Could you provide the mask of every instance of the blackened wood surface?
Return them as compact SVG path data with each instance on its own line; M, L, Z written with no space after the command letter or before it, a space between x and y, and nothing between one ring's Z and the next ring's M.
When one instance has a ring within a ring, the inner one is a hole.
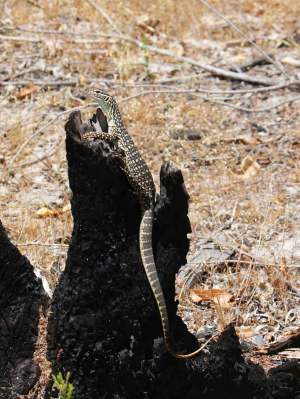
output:
M40 280L37 279L29 262L10 241L0 221L0 399L16 398L18 394L26 394L38 379L40 372L38 365L34 364L33 359L33 354L38 333L39 308L44 298L44 292Z
M65 271L55 292L51 318L49 324L49 354L59 371L71 371L76 386L77 398L90 398L94 395L123 392L129 397L137 392L151 392L157 388L153 382L158 373L150 370L155 366L164 368L168 363L177 372L185 367L182 362L174 362L165 351L162 340L160 318L140 259L138 239L139 224L141 215L138 200L119 165L119 161L113 158L109 145L97 142L86 145L79 141L77 133L80 129L80 113L75 113L66 125L67 135L66 142L70 185L73 195L71 203L74 222L74 228ZM180 171L166 163L161 170L162 193L156 208L157 219L154 231L154 243L158 269L176 332L186 350L197 348L194 337L189 334L180 319L175 317L176 307L174 300L174 277L180 266L185 263L189 244L187 237L190 227L187 215L187 196ZM157 365L151 361L157 356L162 360Z

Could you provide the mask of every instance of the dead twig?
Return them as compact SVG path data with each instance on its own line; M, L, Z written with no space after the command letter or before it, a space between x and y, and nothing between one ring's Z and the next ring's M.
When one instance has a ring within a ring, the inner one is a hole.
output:
M270 111L288 103L296 102L300 101L300 96L288 97L281 101L279 101L275 104L268 106L260 108L248 108L235 105L228 102L221 101L214 99L210 98L207 96L203 96L195 92L184 90L171 91L169 90L151 90L146 91L124 98L118 102L123 102L131 100L145 95L166 94L174 95L183 94L188 94L195 97L201 98L202 100L217 104L237 110L249 113L261 113Z
M41 7L38 3L37 1L31 0L27 0L28 3L38 8L42 8Z
M75 86L79 83L79 79L61 80L54 81L44 80L33 79L30 79L26 80L10 80L0 81L0 86L13 86L11 85L18 86L26 86L33 83L34 85L39 86L47 87L48 86Z
M43 156L36 159L32 161L23 162L23 163L17 165L16 167L20 167L22 168L26 167L31 166L52 156L56 151L56 147L60 144L62 137L59 137L56 141L51 147Z
M70 246L67 244L55 243L51 243L33 242L28 242L26 243L17 243L16 245L19 247L35 246L52 247L56 247L54 246L67 248Z
M4 40L15 41L20 41L36 43L41 41L41 39L29 37L22 36L10 36L0 34L0 39Z
M278 341L271 344L266 348L267 353L270 354L275 354L283 350L295 346L293 347L298 347L300 342L300 328L298 327L294 332L290 334L286 337L283 337L279 340Z
M109 23L116 32L121 33L117 26L110 16L104 11L102 7L93 0L87 0L87 1L91 6L95 8L98 13Z
M42 133L48 128L57 120L73 111L85 109L90 107L93 106L98 105L95 103L91 103L93 104L82 105L84 106L75 107L65 111L63 111L57 114L49 121L38 129L21 144L15 154L9 161L8 165L8 169L11 168L20 154L32 140L40 134Z
M194 74L194 75L189 74L189 75L178 76L174 76L174 77L158 79L156 82L162 84L162 85L174 82L177 82L189 80L201 78L203 78L203 76L198 74Z
M25 75L29 73L36 72L43 70L41 67L34 66L18 72L9 77L4 79L5 80L12 79L16 79L18 77Z
M295 81L291 80L293 81L286 82L272 86L254 88L230 90L215 90L207 88L188 89L184 89L180 90L180 93L193 94L193 93L214 94L227 95L253 93L259 93L264 92L275 91L286 88L289 88L293 86L300 86L300 81ZM27 80L10 80L0 81L0 86L27 86L31 84L38 86L44 87L69 86L76 86L80 83L80 79L59 80L55 81L44 80L40 80L32 78ZM145 83L127 83L115 81L108 79L91 78L87 78L86 83L101 83L110 85L114 87L168 87L164 84L156 83L151 84ZM173 79L174 82L178 79ZM174 87L170 85L169 88ZM179 77L178 80L182 80Z
M103 34L99 33L98 38L109 38L130 43L144 50L172 58L178 61L192 65L204 70L214 75L229 79L248 82L253 84L267 86L274 86L283 83L266 78L254 76L242 72L240 73L230 71L207 64L202 63L192 58L184 56L179 56L171 51L164 49L162 49L152 45L148 45L138 40L126 35L110 33L112 34ZM0 39L18 41L40 42L43 40L39 38L31 38L10 36L0 35ZM99 39L83 40L70 39L71 42L79 44L96 43L102 42Z
M57 45L58 44L70 43L77 44L99 44L103 42L102 38L106 38L107 37L102 34L97 34L98 38L92 39L76 39L72 37L68 39L61 40L53 39ZM22 36L18 36L6 35L0 34L0 39L8 41L24 42L35 43L41 43L45 40L43 38L39 38Z
M300 60L298 59L297 59L290 57L286 56L288 57L284 57L281 61L282 61L282 63L286 64L299 68L300 66Z
M238 66L240 69L240 70L244 72L254 67L259 65L270 64L269 60L263 55L255 58L253 58Z
M192 93L215 94L225 95L228 94L236 94L259 93L264 92L275 91L286 88L289 88L293 86L300 86L300 81L291 81L289 82L288 82L272 86L253 88L243 89L229 90L223 89L225 90L214 90L207 88L185 89L178 89L178 93L180 90L180 92L188 94ZM167 87L164 84L163 87ZM140 86L144 86L142 85L137 85ZM151 87L151 85L148 86ZM143 85L146 86L148 85Z
M125 41L130 43L142 49L158 54L176 59L178 61L192 65L211 73L214 75L229 79L248 82L254 84L259 84L265 86L274 86L285 82L277 82L273 80L261 77L253 76L243 72L239 73L226 70L207 64L204 64L192 58L184 56L179 56L171 51L164 49L162 49L152 45L145 44L138 40L126 35L108 34L101 34L101 36L109 38L113 38L120 41Z
M300 297L300 289L298 289L292 286L293 285L289 282L286 282L286 283L288 290L292 292L295 296Z

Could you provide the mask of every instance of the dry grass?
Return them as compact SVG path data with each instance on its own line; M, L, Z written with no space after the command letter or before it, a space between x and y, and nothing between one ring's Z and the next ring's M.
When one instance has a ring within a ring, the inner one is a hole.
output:
M59 117L62 111L88 103L79 96L79 90L102 79L111 79L112 90L120 99L154 87L162 79L197 74L195 68L135 47L130 44L106 38L96 39L95 34L112 32L112 27L88 2L77 0L23 0L18 2L11 0L0 3L1 33L6 36L1 42L0 74L5 85L1 87L0 140L0 209L1 217L13 240L37 267L41 268L54 285L64 261L72 224L70 212L64 212L53 218L38 218L37 211L43 206L60 211L68 202L69 194L63 138L64 117ZM183 170L186 185L191 197L190 214L193 229L191 253L200 237L206 237L232 220L230 234L235 249L244 245L255 254L264 248L264 273L285 316L298 300L281 283L282 269L293 286L297 287L299 276L299 257L292 257L297 251L293 249L276 258L271 254L275 247L284 246L285 239L299 235L300 173L300 121L297 103L285 105L269 112L248 114L186 95L166 95L140 96L121 105L125 122L158 182L159 167L164 159L171 159ZM196 0L176 2L168 0L149 2L133 1L101 1L101 5L124 34L151 42L160 47L227 69L244 62L257 53L238 34ZM279 60L287 56L299 59L299 5L297 1L279 2L274 0L256 1L210 1L222 13L245 31L246 26L250 37ZM170 83L172 89L207 87L213 89L233 89L237 84L198 71L197 78ZM239 262L240 272L239 278L230 283L231 270L227 268L227 279L232 291L255 286L262 266L249 265ZM287 88L282 91L221 98L240 106L262 107L276 96L291 95ZM172 132L179 128L200 130L201 140L172 140ZM259 66L248 73L275 78L280 75L273 65ZM242 162L248 155L259 165L257 173L243 177ZM239 313L245 315L253 304L250 290L240 303ZM71 80L76 79L76 85L47 86L47 82ZM295 67L283 65L292 77L298 72ZM240 134L253 138L251 144L239 139ZM213 268L206 286L214 287ZM224 324L226 320L218 307L219 319ZM60 34L37 32L43 30L65 32ZM196 317L196 331L204 320ZM37 85L37 79L46 82L44 86ZM19 40L10 40L7 36L18 36ZM35 160L49 153L40 163ZM192 309L196 307L189 302L186 306ZM31 134L33 138L24 146ZM295 324L300 322L299 312ZM16 80L28 82L16 84Z

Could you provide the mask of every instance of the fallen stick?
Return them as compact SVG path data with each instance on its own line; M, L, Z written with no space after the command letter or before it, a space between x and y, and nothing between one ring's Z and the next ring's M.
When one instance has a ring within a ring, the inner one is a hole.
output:
M239 69L244 72L254 67L259 65L263 65L270 64L270 61L264 56L258 56L260 57L253 58L247 61L240 65L238 65Z
M239 73L226 70L207 64L202 63L192 58L184 56L179 56L171 51L154 46L145 44L138 40L126 35L116 34L100 34L97 36L104 38L109 38L130 43L142 49L161 55L170 57L178 61L192 65L204 70L214 75L228 79L247 82L258 85L269 86L273 86L288 82L286 81L275 81L271 79L253 76L243 72ZM41 42L43 39L35 38L30 38L10 36L0 35L0 38L4 40L36 42ZM77 40L73 39L69 41L79 44L82 43L98 43L100 39L90 40Z
M234 80L243 81L255 84L259 84L265 86L273 86L278 84L283 83L283 81L277 82L273 80L266 78L252 76L245 73L239 73L226 70L207 64L204 64L192 58L184 56L179 56L175 54L171 51L165 49L161 49L155 46L145 44L138 40L125 35L109 34L103 34L103 37L114 38L121 41L125 41L135 45L140 48L158 54L170 57L175 59L181 62L187 63L198 67L204 70L213 74L224 78L228 78Z
M93 0L87 0L87 1L91 6L95 8L98 13L109 23L116 32L120 33L120 31L115 23L109 15L104 11L102 7Z
M31 79L27 79L29 80L23 80L17 81L19 80L14 80L8 81L10 80L4 81L0 81L0 86L9 86L13 85L18 86L26 86L33 83L34 85L39 86L75 86L79 83L79 79L65 80L51 81L47 80L43 81L44 80Z
M210 98L207 96L203 96L195 92L191 92L184 90L180 91L180 90L176 91L164 90L151 90L146 91L124 98L119 102L125 102L145 95L164 94L168 94L172 95L179 94L188 94L192 96L200 98L205 101L231 108L236 110L245 112L250 113L261 113L270 111L288 103L300 101L300 96L288 97L277 103L272 105L260 108L248 108L235 105L228 102L225 102Z

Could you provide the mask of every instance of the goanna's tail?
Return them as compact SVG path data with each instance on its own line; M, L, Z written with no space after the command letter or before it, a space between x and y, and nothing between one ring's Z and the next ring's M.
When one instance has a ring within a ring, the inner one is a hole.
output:
M180 358L184 359L193 357L203 349L202 347L191 353L187 354L176 354L172 349L171 335L166 303L159 279L153 255L152 240L153 214L153 207L144 211L141 222L140 227L139 235L140 251L144 268L151 288L158 306L161 320L165 344L168 352L176 358Z

